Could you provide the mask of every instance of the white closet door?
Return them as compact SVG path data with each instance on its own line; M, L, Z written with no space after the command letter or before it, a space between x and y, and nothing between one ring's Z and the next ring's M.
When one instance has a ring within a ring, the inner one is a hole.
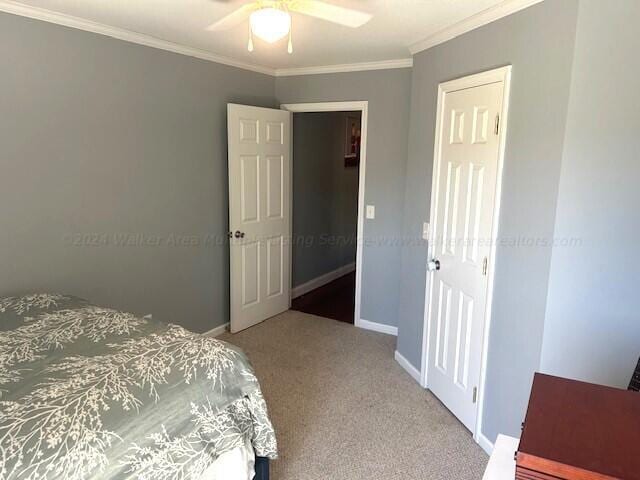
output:
M498 116L502 110L504 83L500 82L446 93L439 121L441 126L440 155L434 201L436 202L435 216L432 220L434 245L434 264L438 261L439 269L432 272L429 305L431 327L427 375L428 387L473 433L478 415L477 403L480 378L488 288L487 269L490 255L499 152Z

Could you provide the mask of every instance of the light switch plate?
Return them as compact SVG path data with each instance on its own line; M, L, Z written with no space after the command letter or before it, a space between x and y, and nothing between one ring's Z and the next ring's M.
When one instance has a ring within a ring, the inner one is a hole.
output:
M430 225L428 222L424 222L423 224L422 237L425 240L429 240L430 230Z
M367 205L366 208L366 218L369 219L375 219L375 206L373 205Z

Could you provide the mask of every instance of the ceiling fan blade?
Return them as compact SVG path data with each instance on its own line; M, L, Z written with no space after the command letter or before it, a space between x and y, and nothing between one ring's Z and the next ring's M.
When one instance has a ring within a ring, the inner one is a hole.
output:
M293 0L288 6L289 10L335 23L353 28L357 28L367 23L372 18L371 14L341 7L318 0Z
M209 26L205 29L211 31L221 31L230 29L247 20L251 13L258 8L254 2L243 6Z

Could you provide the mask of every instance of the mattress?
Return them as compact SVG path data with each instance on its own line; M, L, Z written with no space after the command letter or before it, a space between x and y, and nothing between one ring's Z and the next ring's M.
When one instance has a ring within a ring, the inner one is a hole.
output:
M271 458L277 457L276 439L259 385L249 361L238 348L214 338L192 333L182 327L95 305L75 297L53 294L0 298L0 478L9 480L66 478L70 480L91 479L201 479L223 454L234 451Z

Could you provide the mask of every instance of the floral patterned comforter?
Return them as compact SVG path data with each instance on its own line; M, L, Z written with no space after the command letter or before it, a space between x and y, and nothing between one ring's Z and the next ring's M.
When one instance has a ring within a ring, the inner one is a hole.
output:
M19 297L0 298L0 479L70 479L198 479L220 454L245 444L248 437L259 456L275 458L277 453L275 436L258 383L249 362L240 350L214 338L192 333L181 327L90 304L75 297L47 294L38 294Z

